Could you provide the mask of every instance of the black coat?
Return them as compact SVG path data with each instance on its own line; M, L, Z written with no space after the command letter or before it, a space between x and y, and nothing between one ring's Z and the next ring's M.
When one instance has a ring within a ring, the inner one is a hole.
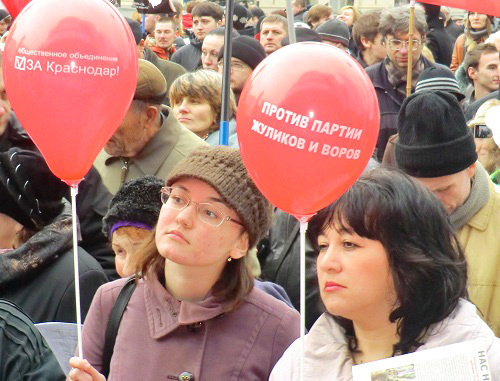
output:
M273 225L267 238L267 242L265 253L258 254L261 261L262 275L262 279L276 283L284 288L288 295L294 307L300 311L300 242L298 230L299 223L297 219L287 214L280 210L276 210ZM306 328L309 329L320 315L324 312L324 307L320 298L316 269L316 260L317 254L313 249L310 243L306 239ZM293 241L291 245L284 252L285 245L290 236Z
M22 308L31 318L35 323L56 321L76 323L75 287L74 281L71 214L68 204L64 211L51 223L38 232L22 245L15 249L0 254L0 297L13 302ZM80 292L81 300L82 320L86 316L94 295L98 288L108 280L99 263L85 251L79 247Z
M380 128L375 154L378 161L381 162L389 137L397 133L397 120L399 111L404 100L405 96L391 85L388 79L388 75L384 61L370 66L365 69L374 86L379 105L380 115ZM424 65L424 69L434 66L437 66L421 55Z
M16 306L9 302L4 300L0 300L0 379L3 381L35 381L47 380L54 381L61 381L65 380L65 375L60 366L56 358L38 330L35 327L32 321Z
M437 19L429 23L429 31L427 34L427 46L434 56L435 62L449 67L451 63L454 45L452 38L446 33L442 20Z
M104 270L110 280L118 278L114 264L114 254L110 246L108 241L102 233L102 219L105 215L112 196L103 184L100 175L93 166L79 185L77 200L77 214L79 218L80 226L80 231L82 238L80 246L93 256L97 260ZM28 150L39 151L34 143L20 124L14 112L11 112L7 127L3 135L0 136L0 152L4 152L13 147L17 147ZM71 202L70 190L68 189L65 198Z

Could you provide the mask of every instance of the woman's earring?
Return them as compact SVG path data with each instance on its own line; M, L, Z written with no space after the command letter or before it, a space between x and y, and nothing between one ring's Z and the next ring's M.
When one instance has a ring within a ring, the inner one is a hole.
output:
M232 257L230 257L226 260L229 262L233 261L232 260Z

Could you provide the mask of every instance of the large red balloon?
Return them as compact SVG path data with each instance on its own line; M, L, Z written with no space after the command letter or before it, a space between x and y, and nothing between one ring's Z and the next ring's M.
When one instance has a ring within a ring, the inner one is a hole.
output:
M105 0L38 0L28 4L13 24L3 57L3 76L8 97L17 116L43 155L53 173L70 185L77 184L89 170L99 152L115 131L124 117L132 100L137 82L137 49L134 38L127 23L115 7Z
M31 0L2 0L2 2L8 11L12 18L16 18L23 9L30 1Z
M379 107L372 83L360 65L345 52L325 44L308 42L290 45L277 51L265 59L256 69L246 84L240 98L237 116L237 132L242 158L253 180L269 201L279 208L297 217L309 217L332 202L344 193L360 175L371 157L377 140L379 128Z

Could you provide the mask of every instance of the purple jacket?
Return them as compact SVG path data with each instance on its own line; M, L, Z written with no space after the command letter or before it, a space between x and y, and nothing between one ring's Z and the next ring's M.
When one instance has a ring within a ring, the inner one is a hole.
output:
M253 290L236 310L223 314L224 305L210 296L200 303L180 302L171 296L157 279L153 278L146 281L140 281L127 307L120 325L110 368L109 380L176 380L184 372L190 373L195 381L206 380L267 380L273 367L287 348L299 335L300 327L299 314L279 300L257 289ZM83 328L83 355L96 369L101 370L105 330L111 308L126 280L121 279L102 286L96 293Z

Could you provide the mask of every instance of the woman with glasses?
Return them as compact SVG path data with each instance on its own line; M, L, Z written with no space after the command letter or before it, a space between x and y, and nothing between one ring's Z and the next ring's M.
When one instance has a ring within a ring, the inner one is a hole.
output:
M457 71L457 70L464 60L465 54L475 48L479 44L484 42L488 38L492 31L492 23L493 17L483 14L475 12L468 12L465 22L465 33L459 36L455 42L452 57L451 65L450 67L453 72Z
M216 72L209 70L197 70L199 71L184 74L175 80L169 90L169 97L174 115L182 125L206 141L211 145L219 145L219 126L221 119L222 75ZM233 92L231 91L229 104L231 120L229 124L229 146L234 147L238 147L235 118L237 108Z
M399 355L471 340L481 340L494 380L499 380L500 368L500 340L479 316L476 307L467 300L467 269L464 256L442 204L434 195L412 178L399 172L383 169L375 169L359 179L341 198L315 215L309 223L308 237L318 252L317 267L320 294L327 311L315 323L305 338L305 381L352 381L352 366ZM272 372L270 380L299 380L299 358L302 344L297 340L285 353Z
M270 227L272 208L252 182L242 162L238 151L227 147L203 147L184 159L171 173L161 194L163 204L156 228L131 265L142 275L123 315L110 364L109 380L267 380L274 365L299 334L299 314L281 302L253 287L253 279L246 264L246 254L260 239ZM71 365L76 368L70 372L70 380L102 380L104 337L110 310L126 280L120 280L105 285L98 290L83 329L83 354L87 360L71 359Z

